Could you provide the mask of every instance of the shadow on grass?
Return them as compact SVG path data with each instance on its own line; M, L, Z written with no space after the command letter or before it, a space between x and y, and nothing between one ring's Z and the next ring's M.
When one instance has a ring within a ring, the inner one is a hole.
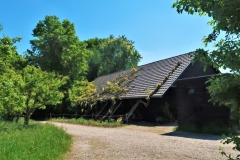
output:
M210 140L215 141L220 140L224 137L220 136L214 135L200 134L190 133L179 131L173 131L175 132L164 133L166 134L162 134L160 135L167 136L179 137L184 138L197 139L206 140Z
M164 127L176 127L177 125L177 123L172 123L160 124L152 122L138 121L140 122L134 121L132 121L129 123L128 124L132 125L130 124L134 125L148 127L158 127L156 126L161 127L161 126Z

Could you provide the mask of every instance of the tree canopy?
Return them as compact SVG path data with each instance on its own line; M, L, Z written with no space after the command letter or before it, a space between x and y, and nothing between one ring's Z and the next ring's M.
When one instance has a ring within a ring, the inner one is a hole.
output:
M27 65L26 60L20 55L18 55L16 46L14 45L16 42L21 40L21 38L12 38L5 36L2 38L0 38L0 63L1 67L0 72L0 117L8 120L12 120L16 115L22 114L25 118L25 124L28 124L29 119L31 115L35 109L44 109L48 105L54 105L61 102L63 97L63 93L59 91L59 88L66 83L67 77L60 76L54 73L43 71L38 67L31 65Z
M34 38L30 41L31 49L28 49L24 56L18 54L15 43L20 41L22 37L12 38L4 36L0 40L0 98L0 117L6 116L9 120L15 116L24 115L26 125L32 113L37 109L43 109L47 106L55 106L59 104L61 105L56 107L68 111L71 102L72 106L78 105L80 101L90 104L96 103L96 101L92 102L88 100L96 98L96 89L93 83L87 81L92 81L98 76L136 67L141 58L134 46L134 42L129 40L124 36L115 37L111 36L107 38L95 38L84 41L80 41L76 34L74 24L66 19L61 21L57 16L46 16L44 19L39 21L34 29L32 34ZM0 31L2 30L2 26L0 26ZM89 95L94 96L89 98Z
M225 68L223 69L229 68L233 72L239 74L240 72L240 56L239 52L240 52L239 48L240 42L239 38L240 28L240 4L238 0L203 0L205 1L199 0L177 0L173 5L177 10L178 13L183 13L184 11L191 14L207 15L213 19L207 23L212 26L212 31L209 35L205 36L203 40L206 45L210 43L210 42L214 42L215 50L211 51L206 51L202 49L198 49L196 53L198 57L202 62L213 65L216 68ZM225 34L225 38L217 40L221 32Z
M31 46L31 50L28 50L26 57L28 59L29 63L41 68L42 70L50 72L54 72L61 75L69 77L66 84L60 88L64 93L64 99L63 103L58 106L57 109L62 110L68 110L70 105L68 91L71 87L74 81L81 81L85 79L88 68L88 58L92 55L91 51L86 49L87 44L80 41L76 35L75 28L73 23L66 19L61 22L57 16L46 16L44 20L40 20L37 24L33 31L34 39L30 41Z
M87 78L90 82L99 76L108 74L119 71L130 69L135 67L139 64L138 63L142 57L141 56L135 48L134 46L134 42L129 40L124 36L120 36L116 38L112 35L107 38L101 39L97 38L89 39L84 42L88 44L87 49L93 51L94 55L88 60L89 68Z
M24 97L19 97L21 91L19 88L22 84L21 77L18 73L21 68L25 62L24 58L23 58L19 55L18 55L16 46L14 46L15 43L21 40L21 38L11 38L7 36L3 36L0 40L0 117L10 120L15 115L19 112L21 112L25 101ZM2 29L0 26L0 33Z
M87 59L91 54L91 51L86 49L86 44L80 41L76 35L75 29L73 23L66 19L61 22L58 17L54 16L46 16L44 20L40 20L36 26L33 30L33 36L36 38L30 41L32 49L28 50L27 57L31 63L42 68L43 70L48 71L54 71L54 72L62 75L69 76L71 81L78 79L78 80L82 78L85 74L88 68Z
M215 49L211 51L206 50L202 49L197 49L195 53L197 58L206 65L211 65L217 69L222 68L226 69L227 67L232 72L231 77L222 75L214 77L209 81L211 85L208 87L211 97L212 102L221 104L226 105L232 108L236 108L240 109L240 99L238 98L240 94L240 38L239 40L240 32L240 2L237 0L228 1L230 0L205 0L207 1L195 0L191 1L185 0L179 0L172 5L177 9L178 13L186 12L190 14L208 15L213 18L208 24L212 26L213 30L209 35L204 37L203 42L207 45L213 41ZM219 40L217 39L221 32L225 33L225 37ZM231 117L240 118L240 111L237 115ZM235 94L227 95L230 90ZM225 96L222 95L225 94Z
M212 77L209 81L210 85L208 88L211 97L210 101L223 105L230 107L231 111L231 118L239 122L240 124L239 118L240 120L240 38L239 40L240 32L240 1L238 0L182 0L177 0L173 5L177 10L178 13L186 12L191 14L207 15L213 19L207 23L212 26L212 33L211 33L203 38L203 42L207 45L213 41L215 49L211 51L200 49L196 49L196 58L198 59L206 65L211 65L217 69L221 68L225 69L228 68L232 72L231 75L220 75ZM236 146L232 148L240 151L239 145L240 137L234 136L227 139L224 143L229 143L233 142ZM227 155L224 151L220 152L229 159L233 159L231 155ZM219 40L220 33L225 34L225 37ZM240 156L239 154L237 160Z
M29 66L29 65L23 69L21 73L23 84L24 85L20 88L21 92L22 93L18 96L24 96L26 100L23 109L23 113L25 113L25 123L28 124L28 121L32 113L37 109L45 109L47 105L55 105L61 103L64 96L64 94L58 89L67 82L67 77L65 77L58 75L53 72L49 72L43 71L39 68L37 68L34 66Z

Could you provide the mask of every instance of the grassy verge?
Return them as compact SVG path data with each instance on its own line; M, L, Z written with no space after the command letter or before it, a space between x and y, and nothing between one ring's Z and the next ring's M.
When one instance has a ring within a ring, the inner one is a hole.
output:
M51 119L51 121L58 122L71 123L75 124L79 124L91 126L107 127L118 127L123 126L125 125L119 122L117 122L112 119L110 119L109 123L108 120L103 121L103 122L95 120L89 119L90 120L82 118L74 119L76 118L68 119L58 118L55 118Z
M28 125L30 126L25 126L19 123L19 124L7 122L0 121L0 159L3 160L18 160L16 159L23 160L48 160L63 159L63 155L68 151L71 145L72 141L70 135L66 134L63 129L54 126L49 124L37 124L39 123L32 124Z
M200 127L197 126L193 124L188 123L188 124L183 125L180 127L174 128L174 131L183 131L191 133L209 134L216 135L223 135L234 134L238 134L237 132L233 132L229 127L216 125L217 124L211 124L211 123L207 125Z

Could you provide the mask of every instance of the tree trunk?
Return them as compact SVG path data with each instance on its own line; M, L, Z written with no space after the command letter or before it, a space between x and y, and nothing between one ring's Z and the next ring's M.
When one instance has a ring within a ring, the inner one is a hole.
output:
M30 115L26 115L24 118L24 125L28 125L29 123Z
M15 121L17 124L20 118L21 114L18 114Z

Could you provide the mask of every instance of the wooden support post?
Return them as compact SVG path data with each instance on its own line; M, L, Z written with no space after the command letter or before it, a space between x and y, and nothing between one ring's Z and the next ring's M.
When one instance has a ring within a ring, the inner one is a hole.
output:
M77 119L77 111L75 114L75 119Z
M132 115L135 110L139 105L141 103L143 103L146 108L149 104L150 102L150 100L149 100L146 102L144 102L140 99L138 100L137 101L135 104L128 113L127 112L123 120L127 122L128 122L129 117Z
M113 110L109 116L109 118L114 114L121 105L122 103L122 101L115 107L114 112Z
M124 121L128 122L129 117L131 116L134 111L138 106L140 103L140 102L138 99L137 101L128 113L126 113L124 120Z
M114 104L111 106L110 107L108 111L101 119L102 122L108 115L112 113L115 107L115 104ZM121 104L123 102L118 103ZM117 107L119 107L118 105Z
M95 115L95 119L97 119L97 118L103 110L104 110L108 103L108 100L106 103L100 111Z
M86 111L82 116L87 116L88 114L92 109L93 108L89 105Z
M105 119L111 111L112 111L115 104L112 104L107 112L101 119L101 121Z

